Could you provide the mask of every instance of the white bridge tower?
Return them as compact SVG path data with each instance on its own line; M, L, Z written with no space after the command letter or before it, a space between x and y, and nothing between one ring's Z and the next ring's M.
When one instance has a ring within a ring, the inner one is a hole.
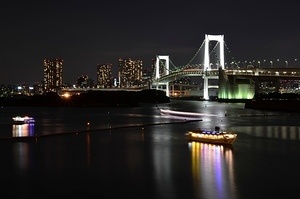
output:
M156 72L155 75L155 79L159 79L161 77L161 73L159 72L161 72L165 75L169 75L169 56L167 55L159 55L157 56L156 57L155 72ZM169 96L169 82L167 82L163 84L166 86L166 96L170 97ZM162 71L161 69L160 71L160 60L165 60L165 66ZM156 89L158 89L158 82L156 85Z
M224 35L210 35L206 34L205 37L205 42L204 61L204 77L203 75L204 83L204 91L203 95L204 99L208 100L209 99L208 92L209 87L208 82L209 77L206 76L206 72L211 70L209 51L209 42L212 41L217 41L219 44L219 55L218 55L220 59L220 66L223 70L224 68L225 63L224 52Z

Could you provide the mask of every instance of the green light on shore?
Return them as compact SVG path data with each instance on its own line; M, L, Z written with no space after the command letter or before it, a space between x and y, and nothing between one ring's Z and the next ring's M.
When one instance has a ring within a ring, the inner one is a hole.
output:
M254 86L249 84L239 84L225 89L219 90L219 93L218 98L223 99L252 99L254 95Z

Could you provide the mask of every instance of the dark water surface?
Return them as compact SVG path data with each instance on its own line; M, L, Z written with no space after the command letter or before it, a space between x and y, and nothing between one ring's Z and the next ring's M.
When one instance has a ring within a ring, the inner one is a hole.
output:
M264 111L244 109L244 103L226 103L194 101L173 101L170 103L157 106L174 110L198 112L207 114L200 121L189 118L182 118L174 116L161 115L156 104L144 104L138 107L73 108L27 107L2 107L0 114L0 163L2 187L1 198L53 198L60 197L99 198L178 198L211 199L290 198L299 197L300 160L300 114L296 113ZM188 142L186 134L189 129L200 128L213 128L218 125L223 129L236 131L238 137L235 143L230 147L192 142ZM35 125L12 125L12 117L17 115L26 115L33 116L36 120ZM21 136L38 136L30 139L17 139ZM15 139L5 139L15 137Z

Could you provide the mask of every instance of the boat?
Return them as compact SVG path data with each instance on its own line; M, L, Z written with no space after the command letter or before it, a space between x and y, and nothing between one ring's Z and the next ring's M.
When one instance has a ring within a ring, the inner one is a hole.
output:
M28 124L36 122L34 121L36 120L32 117L26 116L20 117L22 116L16 116L11 119L13 119L13 123L16 124Z
M215 127L215 129L213 130L209 130L197 129L188 131L188 135L189 141L193 141L209 143L214 144L224 144L231 145L235 142L237 138L237 134L235 132L231 132L221 131L219 127Z

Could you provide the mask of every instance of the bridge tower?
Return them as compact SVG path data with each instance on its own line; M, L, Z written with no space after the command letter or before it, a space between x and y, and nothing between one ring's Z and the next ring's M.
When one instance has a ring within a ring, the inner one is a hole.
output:
M161 77L161 73L164 73L164 75L169 75L169 56L167 55L158 55L156 56L155 71L155 78L156 80L160 78ZM163 84L166 86L166 96L170 97L169 96L169 82L167 82ZM162 71L161 69L160 71L160 60L165 60L165 66ZM159 86L157 82L156 87L157 90Z
M225 63L224 52L224 35L210 35L206 34L205 37L205 42L204 61L204 71L208 71L211 70L209 51L209 42L212 41L217 41L219 44L219 52L220 66L223 70L224 68ZM204 99L208 100L209 99L208 92L209 84L208 86L208 81L209 77L206 76L206 72L205 72L203 76L204 82L204 91L203 95Z

